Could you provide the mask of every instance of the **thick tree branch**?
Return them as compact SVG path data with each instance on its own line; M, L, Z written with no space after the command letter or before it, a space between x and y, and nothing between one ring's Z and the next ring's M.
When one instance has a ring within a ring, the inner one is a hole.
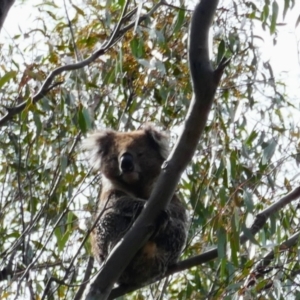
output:
M116 43L123 37L126 32L133 28L137 21L130 22L126 27L124 24L128 20L131 15L130 11L126 16L126 11L128 4L128 0L125 5L121 16L116 26L108 40L97 50L91 55L87 58L77 63L65 65L57 68L52 71L45 80L42 85L38 92L32 97L31 102L35 103L44 97L50 89L50 87L55 77L62 73L66 71L70 71L79 69L89 65L93 62L99 57L104 54ZM4 125L16 115L24 110L28 103L28 101L25 101L14 107L7 108L7 114L0 119L0 127ZM137 23L139 24L154 13L163 3L163 0L154 5L153 7L147 14L140 16Z
M15 0L1 0L0 5L0 32L2 28L5 20L7 16L8 12L12 6L14 4Z
M192 18L189 47L189 58L194 94L187 115L183 130L172 152L167 160L162 167L162 171L159 177L156 185L140 216L127 233L124 238L114 249L100 271L99 274L91 284L87 294L86 299L107 299L114 284L122 272L132 259L138 250L149 238L153 230L155 221L161 211L166 207L172 196L182 173L191 159L198 143L200 136L204 129L213 101L218 82L209 60L208 45L208 34L218 2L217 0L202 0L196 7Z

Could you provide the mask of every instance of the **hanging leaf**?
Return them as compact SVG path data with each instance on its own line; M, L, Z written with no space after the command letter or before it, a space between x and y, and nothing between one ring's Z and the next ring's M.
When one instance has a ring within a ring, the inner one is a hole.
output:
M279 9L278 5L276 1L274 1L272 5L272 14L271 19L270 32L271 34L275 33L276 29L276 25L278 14Z
M0 89L7 83L12 79L14 79L16 76L17 72L15 71L11 71L6 73L4 73L6 74L1 77L0 78Z

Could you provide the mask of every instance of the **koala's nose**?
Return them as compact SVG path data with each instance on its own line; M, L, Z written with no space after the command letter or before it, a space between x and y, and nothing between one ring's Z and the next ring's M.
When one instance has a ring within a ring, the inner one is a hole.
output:
M134 166L133 157L130 153L125 153L121 156L120 161L120 167L123 172L130 172L134 170Z

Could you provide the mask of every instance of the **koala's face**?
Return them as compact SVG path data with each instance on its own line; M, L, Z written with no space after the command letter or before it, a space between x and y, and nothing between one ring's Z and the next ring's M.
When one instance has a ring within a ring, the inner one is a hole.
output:
M106 130L97 132L90 138L93 142L95 160L96 166L101 172L112 184L116 184L124 188L136 190L140 188L145 189L146 186L150 189L160 173L162 163L166 158L168 150L168 138L166 134L157 130L153 127L149 126L144 129L131 132L117 132L110 130ZM92 145L87 147L91 149Z

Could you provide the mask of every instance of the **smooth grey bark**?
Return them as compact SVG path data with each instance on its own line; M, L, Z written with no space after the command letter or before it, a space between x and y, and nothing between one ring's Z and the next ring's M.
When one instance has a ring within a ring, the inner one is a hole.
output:
M189 57L190 72L193 85L193 95L192 99L181 134L169 157L162 167L162 171L155 187L141 214L132 227L127 233L122 241L114 249L94 280L90 285L86 294L85 299L92 300L100 299L105 300L107 299L115 282L140 248L150 237L154 228L154 221L162 210L167 206L175 190L182 173L193 156L201 135L205 127L206 123L214 98L215 92L222 74L227 62L222 62L215 71L213 70L209 58L208 40L209 30L212 23L218 0L201 0L196 6L191 22L188 51Z
M1 32L2 27L9 11L13 4L14 4L15 0L1 0L0 3L0 32Z

